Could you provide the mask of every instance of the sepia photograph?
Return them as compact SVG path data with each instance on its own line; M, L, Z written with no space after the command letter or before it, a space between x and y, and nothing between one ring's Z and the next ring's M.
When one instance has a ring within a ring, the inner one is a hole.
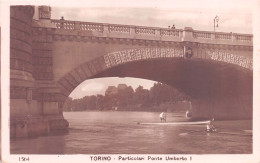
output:
M146 0L141 3L135 0L121 1L114 0L108 1L98 0L98 1L51 3L40 1L36 3L3 3L8 16L0 21L7 20L8 26L3 26L8 32L1 32L4 39L8 35L8 40L1 43L7 53L2 54L2 74L1 80L2 96L2 110L4 137L2 142L3 162L40 162L40 158L54 158L60 161L71 162L66 156L75 158L84 157L80 162L167 162L172 161L199 162L199 157L215 155L214 158L229 156L237 162L257 162L255 155L253 139L256 134L253 123L260 118L255 113L254 94L254 77L255 61L253 65L254 39L253 2L244 0L203 0L193 1L164 0L160 1ZM3 72L10 74L3 79ZM3 93L6 89L8 93Z

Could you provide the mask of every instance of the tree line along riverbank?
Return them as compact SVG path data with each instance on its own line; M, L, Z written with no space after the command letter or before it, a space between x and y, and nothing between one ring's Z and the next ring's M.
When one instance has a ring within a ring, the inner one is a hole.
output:
M189 109L190 105L188 101L190 98L183 93L172 87L158 82L153 85L150 89L144 89L141 85L134 90L131 86L127 86L126 84L120 84L117 86L108 86L105 92L105 95L97 94L99 95L86 96L82 98L78 99L73 99L69 97L64 104L63 111L88 111L95 110L104 111L108 110L125 111L184 111Z

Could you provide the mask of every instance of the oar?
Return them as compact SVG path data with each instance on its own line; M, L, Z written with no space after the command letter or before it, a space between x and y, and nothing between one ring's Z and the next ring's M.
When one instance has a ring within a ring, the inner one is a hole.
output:
M239 133L225 132L216 132L219 134L223 134L232 135L245 136L252 136L252 134L245 134Z
M247 136L251 136L253 135L249 133L252 133L252 129L251 131L250 129L251 132L248 132L248 130L234 129L219 127L217 128L222 129L224 129L236 131L240 132L243 131L243 133L238 133L230 132L226 132L224 131L220 133L226 134L235 135Z
M192 133L204 131L205 130L189 130L181 129L179 130L187 131L189 131L185 133L181 133L180 135L184 135Z
M217 127L220 129L224 129L237 131L241 131L242 130L240 129L233 129L229 128ZM243 130L242 131L246 132L247 131Z

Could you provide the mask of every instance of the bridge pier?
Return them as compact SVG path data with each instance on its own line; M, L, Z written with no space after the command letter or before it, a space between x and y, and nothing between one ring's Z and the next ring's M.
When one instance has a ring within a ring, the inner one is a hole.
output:
M33 37L33 24L34 6L12 6L10 10L10 33L11 37L10 48L10 138L23 137L27 137L47 134L53 130L68 129L68 123L64 118L62 114L62 96L53 81L52 66L52 61L50 45L51 39L50 38L51 29L46 33L37 38ZM47 60L46 56L50 56ZM40 55L45 55L45 56L38 56Z
M64 119L61 108L58 106L58 102L41 102L33 101L34 105L28 105L24 104L25 99L11 99L11 105L10 132L10 136L11 138L22 137L27 137L43 135L49 134L50 132L60 130L65 130L67 129L69 125L68 121ZM21 111L16 111L19 110Z

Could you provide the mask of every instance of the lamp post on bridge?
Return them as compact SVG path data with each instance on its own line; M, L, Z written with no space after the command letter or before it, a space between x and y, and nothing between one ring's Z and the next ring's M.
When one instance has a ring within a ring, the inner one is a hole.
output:
M215 32L215 28L218 28L219 17L216 15L214 19L214 34Z

